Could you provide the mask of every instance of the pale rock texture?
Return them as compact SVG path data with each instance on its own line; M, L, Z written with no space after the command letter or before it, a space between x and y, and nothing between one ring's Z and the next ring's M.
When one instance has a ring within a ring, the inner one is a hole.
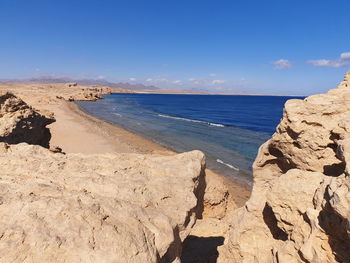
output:
M90 155L53 153L42 147L23 143L15 145L0 143L0 150L0 228L0 262L133 262L137 263L158 262L180 262L181 243L188 235L197 218L201 216L205 183L204 178L204 155L198 151L170 156L157 156L133 154L108 154Z
M222 177L218 175L209 171L206 174L206 186L204 198L204 211L203 216L212 218L221 219L226 216L227 210L228 208L235 209L236 205L229 193L228 187L225 186L222 179L219 177Z
M348 72L338 88L331 90L326 94L311 96L303 100L289 100L285 105L283 117L272 138L260 147L259 153L253 166L254 184L251 196L244 207L237 210L231 220L231 228L229 237L220 251L218 262L224 263L231 262L311 262L315 263L332 262L350 262L350 181L349 177L350 139L350 72Z
M22 142L26 142L32 144L36 144L48 147L51 136L49 129L45 127L55 121L52 114L46 113L47 116L43 115L28 105L19 98L8 92L0 92L0 142L4 142L14 144Z

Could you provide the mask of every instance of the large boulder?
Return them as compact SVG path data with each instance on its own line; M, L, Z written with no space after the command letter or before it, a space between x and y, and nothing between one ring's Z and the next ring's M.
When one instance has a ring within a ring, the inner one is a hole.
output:
M350 137L350 72L348 72L343 82L335 89L330 91L326 94L311 96L303 100L290 100L286 103L282 120L271 139L261 146L253 167L254 182L252 194L246 205L236 211L231 221L232 226L229 238L220 250L219 262L320 262L350 262L350 229L349 225L350 215L350 181L349 177Z
M15 144L23 142L26 142L30 144L37 144L48 148L51 135L49 130L46 126L54 122L56 120L51 116L45 116L36 111L19 98L8 92L0 92L0 142L5 142L11 144Z
M2 169L0 179L0 262L132 262L136 263L159 262L180 262L181 243L188 235L197 218L201 216L205 184L204 179L204 155L198 151L164 157L134 154L112 154L90 155L53 153L39 146L25 144L9 145L2 143L0 147L0 165Z

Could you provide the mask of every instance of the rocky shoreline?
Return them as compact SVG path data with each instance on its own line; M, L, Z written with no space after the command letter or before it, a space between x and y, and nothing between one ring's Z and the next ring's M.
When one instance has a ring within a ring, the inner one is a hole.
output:
M110 92L109 87L81 86L74 83L64 84L0 84L0 163L3 169L0 178L1 199L0 262L226 262L348 262L350 243L349 213L350 207L348 171L347 164L348 159L350 104L350 71L339 87L325 94L311 96L303 100L291 100L286 103L283 118L272 138L261 146L253 167L254 183L252 193L248 201L249 192L205 168L205 156L199 151L177 154L135 135L71 108L71 100L95 100Z

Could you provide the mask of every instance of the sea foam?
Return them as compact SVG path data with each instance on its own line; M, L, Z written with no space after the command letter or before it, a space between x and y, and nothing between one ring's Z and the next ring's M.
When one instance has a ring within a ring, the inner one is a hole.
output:
M237 171L241 170L240 169L230 164L226 163L219 159L215 160L219 163L226 165L228 167Z
M179 117L173 116L162 114L158 114L158 116L166 118L168 118L180 120L192 122L207 124L207 125L219 127L225 127L225 125L221 124L214 123L198 120L191 119Z

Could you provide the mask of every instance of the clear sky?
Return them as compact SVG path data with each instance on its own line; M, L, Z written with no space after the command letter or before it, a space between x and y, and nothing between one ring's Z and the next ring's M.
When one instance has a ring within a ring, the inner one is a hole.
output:
M48 0L1 0L0 5L0 79L46 76L69 76L75 78L104 78L110 81L126 81L172 88L193 88L202 87L212 90L228 89L233 91L281 94L310 94L322 92L335 87L341 80L346 70L350 69L350 40L350 0L228 0L224 1L188 0Z

